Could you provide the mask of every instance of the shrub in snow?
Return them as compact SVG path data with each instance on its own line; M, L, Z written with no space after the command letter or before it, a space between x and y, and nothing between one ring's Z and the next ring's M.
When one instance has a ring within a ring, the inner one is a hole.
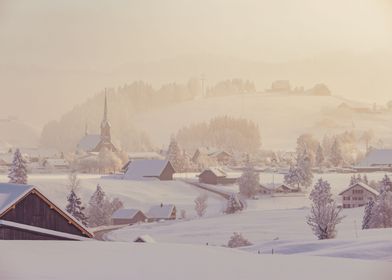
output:
M307 224L311 227L314 234L320 239L330 239L336 237L336 225L339 224L344 217L340 216L341 208L338 208L332 197L330 185L327 181L325 181L320 178L314 187L310 194L310 198L312 201L311 212L307 219Z
M241 233L234 232L229 241L228 242L227 246L230 248L236 248L238 247L249 246L253 244L247 240L247 239L243 237Z
M244 207L244 206L236 194L231 194L228 200L226 210L225 208L225 213L230 214L237 213L235 212L242 211Z
M72 189L70 193L67 198L68 203L66 206L66 211L69 213L79 221L85 225L87 225L87 218L84 213L85 208L82 204L81 200L77 195L73 189Z
M27 169L26 164L27 164L22 155L19 149L16 149L11 167L10 168L8 178L10 179L9 181L10 183L23 184L27 184Z
M240 193L246 197L249 198L254 196L258 193L259 187L259 175L255 170L254 166L248 161L248 162L243 173L239 179L238 178L239 189Z
M207 202L208 198L207 194L200 194L195 200L195 210L198 216L200 217L204 216L205 213L208 206Z

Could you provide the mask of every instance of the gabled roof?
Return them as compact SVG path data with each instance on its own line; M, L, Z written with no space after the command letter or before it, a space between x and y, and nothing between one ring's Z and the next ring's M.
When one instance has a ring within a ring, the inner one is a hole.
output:
M359 164L358 167L366 166L389 165L392 165L392 149L372 149L366 156Z
M212 172L216 177L226 177L227 175L227 173L222 169L218 167L212 167L205 169L199 176L205 172L208 171Z
M151 243L155 243L155 241L151 236L146 234L147 235L142 235L138 237L134 240L134 242L138 242Z
M266 188L270 190L274 190L279 188L282 187L287 188L291 190L293 189L293 188L283 183L262 183L264 184L260 184L260 186Z
M116 211L115 211L112 216L112 219L130 219L134 218L134 216L141 210L135 209L120 209Z
M57 212L80 230L90 237L94 237L93 236L86 227L75 218L60 208L52 202L41 193L33 185L29 185L6 183L0 183L0 219L4 215L10 210L20 201L25 198L28 194L33 193L37 195L48 204Z
M162 173L165 168L170 162L166 160L148 159L145 159L141 160L134 160L129 163L125 173L123 177L123 179L143 179L151 177L159 177Z
M80 141L77 146L77 149L85 151L91 151L95 149L101 141L101 136L99 135L93 134L89 135L91 134L87 135L85 135Z
M166 205L159 205L151 207L147 214L147 217L157 219L165 219L170 218L171 215L176 205L170 204Z
M368 191L377 196L379 195L379 192L373 188L366 184L362 182L357 182L359 183L356 183L350 186L341 192L340 191L339 195L344 195L342 194L348 191L353 188L358 186L363 188Z
M78 241L91 240L88 238L72 234L62 232L43 228L28 225L9 221L4 220L0 220L0 227L2 226L21 229L24 230L37 233L42 234L59 237L72 240L80 240Z

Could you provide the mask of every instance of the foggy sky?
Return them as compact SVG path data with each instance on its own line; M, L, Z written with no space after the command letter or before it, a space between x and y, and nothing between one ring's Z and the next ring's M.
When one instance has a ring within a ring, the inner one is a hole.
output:
M211 0L207 1L173 0L108 1L86 0L82 1L58 0L37 1L0 0L0 97L0 118L15 115L38 127L44 124L47 120L59 118L61 114L107 86L118 86L116 79L99 79L123 64L139 61L151 61L191 54L201 54L206 53L259 61L275 62L300 59L328 52L345 51L360 53L385 52L392 49L392 6L390 0L331 0L327 1L305 0ZM375 93L372 98L385 101L389 96L379 96Z

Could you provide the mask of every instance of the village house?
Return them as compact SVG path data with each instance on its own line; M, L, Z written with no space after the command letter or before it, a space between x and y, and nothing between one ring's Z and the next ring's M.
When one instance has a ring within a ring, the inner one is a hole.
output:
M48 158L43 161L42 166L47 169L49 169L61 171L66 171L68 170L70 166L69 162L65 159L61 158Z
M210 159L220 165L228 165L232 159L233 157L230 153L226 151L213 148L206 147L202 147L197 149L191 159L192 163L198 164L206 159Z
M89 134L86 126L85 132L85 136L81 139L77 146L77 151L80 152L87 152L85 153L94 152L99 152L103 149L107 149L111 151L117 151L117 149L112 142L111 135L111 125L108 118L107 96L105 94L104 109L104 114L103 119L100 126L101 132L100 134Z
M350 186L346 189L342 191L339 195L342 196L342 204L343 208L349 208L360 207L365 205L371 200L375 201L378 196L379 196L379 192L361 181Z
M293 193L298 192L298 189L297 188L293 188L283 183L264 183L259 185L261 194L265 194L284 193Z
M171 204L169 204L165 205L161 203L160 205L154 206L150 208L147 214L148 220L151 221L169 220L173 220L176 219L176 209L175 205Z
M364 159L360 161L358 165L354 167L358 172L381 171L392 171L392 149L374 149L370 151L369 152Z
M225 171L218 167L213 167L206 169L198 175L199 181L201 183L209 184L214 185L222 185L233 184L237 182L238 176L228 175Z
M69 214L61 209L46 197L33 186L29 185L24 185L5 183L0 183L0 239L11 240L83 240L94 237L82 224Z
M158 179L164 181L169 180L173 180L173 175L175 171L172 165L169 161L165 160L135 160L127 163L125 173L123 176L123 179L128 180L137 180L154 179Z
M113 213L112 218L111 216L111 221L113 225L122 225L126 224L131 225L147 221L147 218L145 214L141 211L137 209L119 209Z

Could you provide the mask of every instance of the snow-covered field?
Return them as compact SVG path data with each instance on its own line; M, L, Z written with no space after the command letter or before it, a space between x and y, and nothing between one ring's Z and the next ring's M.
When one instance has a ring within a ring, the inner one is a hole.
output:
M151 244L112 242L104 242L38 241L34 242L28 241L0 241L0 247L2 251L7 253L0 254L0 279L24 280L29 279L78 279L105 280L109 279L172 280L214 280L223 279L227 280L270 279L290 279L313 280L348 279L363 280L367 279L387 280L391 279L392 267L390 263L334 258L325 258L304 256L258 255L236 250L219 247L172 244Z

